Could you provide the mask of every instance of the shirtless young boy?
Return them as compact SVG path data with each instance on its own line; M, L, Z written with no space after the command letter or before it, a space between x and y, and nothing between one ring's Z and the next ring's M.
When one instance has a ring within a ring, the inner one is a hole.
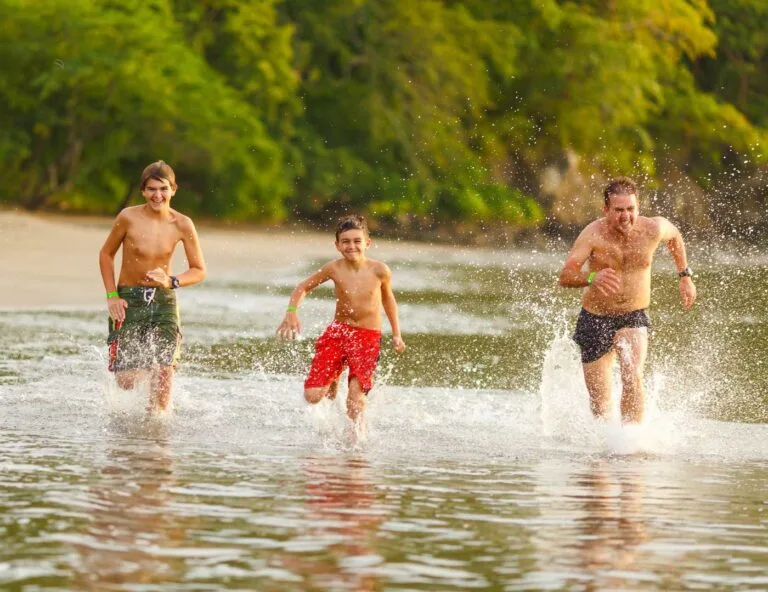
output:
M347 413L352 422L357 422L365 407L365 396L373 385L372 378L379 357L382 319L381 310L385 312L392 328L392 345L397 354L405 350L405 344L400 333L397 305L391 286L391 272L386 264L366 258L366 251L371 244L366 221L362 216L351 215L341 219L336 229L335 245L342 257L328 263L296 287L291 295L285 316L276 333L284 339L294 339L301 330L297 309L305 295L324 282L332 280L335 286L336 303L335 318L315 344L316 351L304 388L305 399L312 404L318 403L324 396L334 399L338 385L338 379L345 366L349 366L349 386L347 402Z
M173 373L179 357L181 334L175 289L201 282L206 276L206 270L196 230L191 219L170 208L170 202L177 189L174 170L162 160L146 166L142 173L140 188L147 203L120 211L99 254L99 264L106 292L109 315L109 369L114 372L118 386L124 389L132 389L138 380L149 377L150 382L149 411L166 410L170 404ZM190 269L177 276L172 275L171 260L176 246L181 240ZM115 281L115 255L122 245L122 263L117 285Z
M568 255L559 278L560 286L583 288L582 309L577 322L574 339L580 347L585 381L589 394L592 413L597 417L609 416L611 397L611 368L618 352L622 383L621 414L623 423L639 423L643 420L644 400L643 371L647 353L649 318L647 313L651 292L651 266L654 253L661 242L665 243L678 269L680 297L686 310L692 306L697 296L682 237L678 229L663 217L643 217L638 214L637 187L632 180L622 177L611 182L604 190L603 217L591 223L581 232ZM588 271L581 270L588 262Z

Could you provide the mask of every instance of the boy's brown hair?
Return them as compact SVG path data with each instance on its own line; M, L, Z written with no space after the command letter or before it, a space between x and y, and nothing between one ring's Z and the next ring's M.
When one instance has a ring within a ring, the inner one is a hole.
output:
M361 215L346 215L340 219L336 227L335 236L337 242L338 242L340 234L346 231L355 229L363 231L368 238L369 234L367 220Z
M638 196L638 192L636 183L628 177L622 176L611 181L604 190L604 202L605 206L608 206L612 195L634 195Z
M161 160L148 165L143 171L141 175L141 183L140 187L143 192L148 181L148 180L153 179L160 181L168 181L173 189L177 188L175 177L175 173L171 167L166 163Z

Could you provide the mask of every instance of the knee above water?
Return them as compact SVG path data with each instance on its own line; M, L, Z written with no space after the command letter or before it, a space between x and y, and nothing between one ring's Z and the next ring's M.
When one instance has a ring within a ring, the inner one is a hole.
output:
M307 402L314 404L319 402L323 398L324 394L321 390L315 389L308 389L304 391L304 397Z

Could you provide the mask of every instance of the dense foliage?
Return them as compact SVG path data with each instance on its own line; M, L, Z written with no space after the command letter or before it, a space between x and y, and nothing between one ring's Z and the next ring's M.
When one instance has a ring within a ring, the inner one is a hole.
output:
M28 208L113 213L136 196L136 177L145 164L161 158L175 166L181 184L176 206L191 213L225 219L280 220L354 209L393 219L502 221L521 225L538 223L549 212L540 192L542 170L574 152L584 175L633 174L659 186L672 169L707 190L735 174L748 177L764 164L768 122L768 71L765 67L768 4L762 0L580 0L419 0L0 0L0 143L2 200Z

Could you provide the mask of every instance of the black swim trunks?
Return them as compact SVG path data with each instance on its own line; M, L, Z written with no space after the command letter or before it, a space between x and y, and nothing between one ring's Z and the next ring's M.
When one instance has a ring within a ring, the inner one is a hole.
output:
M589 363L598 360L612 349L614 337L617 331L624 328L650 328L650 319L645 309L638 310L623 314L610 316L604 316L596 315L582 309L578 318L573 339L580 346L582 362Z
M141 368L150 368L155 365L175 367L179 360L181 336L180 321L175 291L170 289L135 286L118 286L119 297L127 301L126 317L121 324L109 318L109 370L113 372Z

